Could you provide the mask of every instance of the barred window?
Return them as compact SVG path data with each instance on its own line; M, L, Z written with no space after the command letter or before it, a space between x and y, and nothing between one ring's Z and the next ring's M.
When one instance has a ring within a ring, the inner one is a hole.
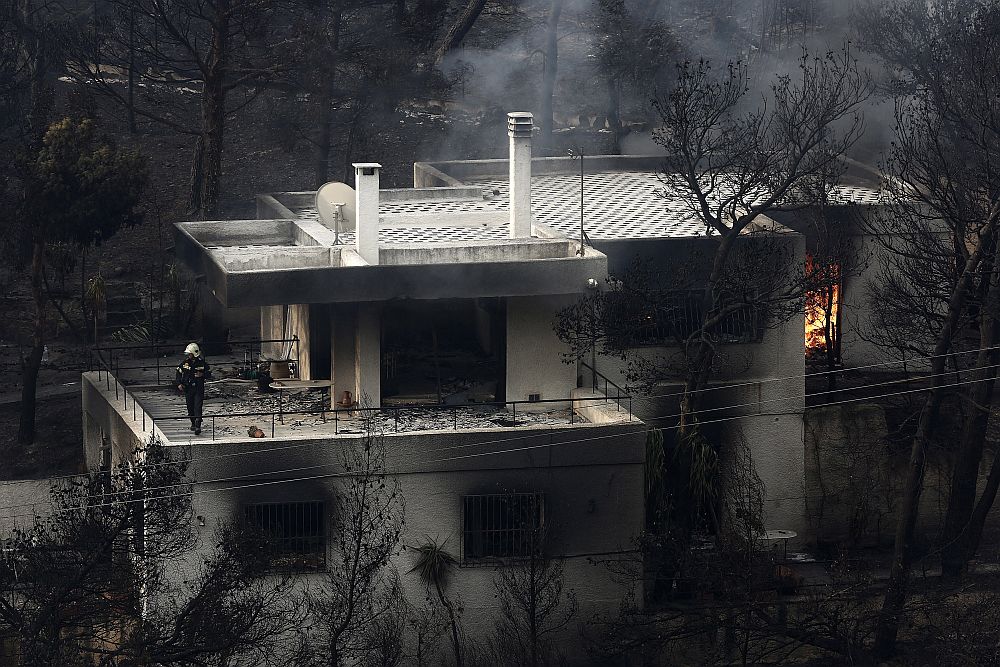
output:
M463 497L463 562L472 562L493 559L524 559L540 552L544 512L543 493L511 493L507 494L473 495Z
M617 323L615 328L622 331L624 345L656 345L671 344L686 338L699 329L704 319L703 306L704 291L695 289L677 289L663 291L646 298L623 292L608 293L606 317L608 321ZM760 318L753 308L749 305L727 315L709 331L724 343L746 343L760 340L762 334Z
M268 548L272 569L284 571L320 571L326 568L326 521L323 501L303 502L253 504L245 506L245 518L250 528L260 532Z

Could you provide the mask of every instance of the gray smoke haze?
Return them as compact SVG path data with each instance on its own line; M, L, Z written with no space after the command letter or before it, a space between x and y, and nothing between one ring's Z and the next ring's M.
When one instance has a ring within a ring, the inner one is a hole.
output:
M742 59L750 63L753 90L746 100L755 105L765 98L777 76L796 73L803 49L814 55L840 49L852 41L850 16L858 0L757 0L748 3L735 0L625 0L634 27L661 21L677 42L678 49L671 62L656 63L667 81L678 60L705 58L721 67L731 60ZM481 121L475 132L455 130L444 142L426 148L435 157L502 157L505 152L505 112L524 109L538 114L542 82L546 20L551 0L528 0L514 25L504 25L511 36L490 48L477 48L474 44L450 53L441 67L454 80L459 82L450 108L475 115ZM558 73L553 106L556 132L583 124L603 124L609 102L607 75L597 57L601 40L605 38L598 0L564 0L560 24ZM649 133L655 123L650 104L655 92L651 81L649 86L622 86L622 120L630 130L622 140L621 151L629 153L659 153ZM853 152L855 158L874 163L893 132L893 102L875 98L864 108L866 133ZM877 75L881 65L853 45L852 52L862 66ZM484 16L479 31L489 33L496 18Z

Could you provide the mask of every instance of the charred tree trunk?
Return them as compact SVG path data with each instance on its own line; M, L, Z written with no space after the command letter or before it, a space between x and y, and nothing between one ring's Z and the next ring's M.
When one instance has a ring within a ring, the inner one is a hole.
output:
M607 113L609 129L612 133L613 145L612 150L613 154L621 154L621 136L622 132L621 115L621 90L618 77L609 77L607 82L608 96L608 108Z
M472 27L486 5L487 0L469 0L468 4L448 30L434 53L434 63L440 65L448 51L459 46Z
M194 216L198 216L203 209L204 175L204 159L206 142L204 134L199 134L196 139L192 158L191 177L189 191L188 214Z
M202 94L202 130L196 146L194 168L191 187L191 210L203 218L215 214L218 210L220 195L227 90L225 82L230 34L230 11L229 0L221 0L216 5L212 25L212 45L207 59L204 86Z
M437 595L440 602L445 609L449 619L452 647L456 667L464 667L462 647L457 615L452 603L447 597L439 581L435 581L434 584Z
M975 274L980 264L984 246L991 248L995 229L991 224L987 229L977 248L969 257L949 298L946 318L931 356L931 382L912 443L901 508L897 520L893 558L883 603L879 615L873 652L878 656L886 657L894 653L908 591L909 570L912 559L911 545L917 518L919 501L922 490L926 452L943 396L942 389L946 364L946 355L951 347L953 334L964 307Z
M136 4L132 3L129 10L128 41L128 59L127 96L127 101L126 105L128 130L130 134L136 134L135 105L134 97L135 81L135 60L136 52L135 43L136 21Z
M319 119L314 148L314 180L317 188L330 180L329 168L332 149L334 113L333 102L342 12L337 2L330 19L330 32L329 53L322 66L322 74L317 79L317 102L319 110Z
M553 101L554 89L558 71L558 26L564 0L551 0L547 21L546 37L540 110L541 117L540 121L542 145L547 149L551 149L552 143L553 117Z
M719 305L716 296L718 286L721 282L733 247L736 233L732 232L722 237L714 255L712 269L705 288L703 299L703 311L705 315L697 333L698 339L689 344L695 346L691 354L690 371L686 379L680 405L680 421L678 434L679 438L683 438L696 428L700 395L709 378L716 351L709 338L709 332L718 316Z
M997 281L995 259L985 270L988 288L980 314L980 344L966 402L971 413L965 418L955 459L943 534L942 555L942 574L947 577L958 577L964 573L967 565L967 544L970 534L972 515L975 508L978 479L997 374L996 366L1000 358L1000 351L995 349L998 333L996 323L997 312L1000 307L1000 286Z
M32 444L35 434L35 411L37 380L45 345L45 294L43 280L45 243L36 240L33 245L30 280L32 296L35 308L32 337L32 347L26 359L22 360L23 372L23 382L18 437L18 442L21 446Z
M32 347L26 359L22 359L22 393L17 441L21 445L27 445L33 442L35 434L35 409L37 381L44 349L45 321L45 295L43 277L45 250L44 231L39 231L33 237L30 271L31 294L35 307L32 335ZM47 86L48 62L44 35L35 25L31 3L24 3L20 9L23 13L20 18L31 30L29 105L27 134L29 151L33 153L42 145L51 98L51 92Z
M986 519L994 504L1000 483L1000 463L998 454L995 450L993 460L987 480L982 493L972 513L967 530L967 535L963 545L964 549L963 562L967 563L974 558L980 544Z

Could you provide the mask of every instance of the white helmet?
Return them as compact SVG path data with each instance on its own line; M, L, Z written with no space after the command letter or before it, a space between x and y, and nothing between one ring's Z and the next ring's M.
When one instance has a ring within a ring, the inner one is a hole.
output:
M200 356L200 348L197 343L192 342L188 344L184 350L185 354L190 354L196 356Z

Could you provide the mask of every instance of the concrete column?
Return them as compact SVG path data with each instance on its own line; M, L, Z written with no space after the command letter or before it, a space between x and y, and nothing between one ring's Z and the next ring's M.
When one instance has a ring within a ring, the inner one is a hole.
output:
M298 336L299 342L297 346L298 350L297 366L299 379L306 380L312 379L310 368L310 354L309 347L310 343L309 328L309 304L289 304L288 309L288 330L291 336ZM291 343L291 355L296 356L296 345Z
M358 303L355 348L356 397L359 402L366 397L370 407L380 407L381 393L381 304L377 303Z
M382 165L375 163L354 163L355 173L355 206L356 224L355 237L356 251L369 265L377 265L379 261L378 226L379 218L379 173Z
M531 194L531 145L533 118L531 112L510 112L508 116L509 156L509 203L510 219L509 232L510 238L530 238L532 233Z
M286 305L278 305L264 306L260 307L260 340L275 340L284 338L285 322L285 313ZM262 345L262 354L268 358L277 358L281 353L282 343L268 343Z
M575 296L537 296L533 297L511 297L507 299L506 399L512 401L527 401L530 394L538 394L544 400L568 398L576 385L576 365L563 363L563 354L569 351L568 347L560 341L553 329L553 323L559 310L573 303ZM539 403L539 409L553 409L561 403ZM528 406L518 406L519 411Z
M334 304L331 310L331 335L332 351L331 358L332 362L331 377L333 384L331 392L331 400L335 403L341 399L344 391L349 391L353 399L357 401L357 381L355 357L356 351L357 312L355 304Z

